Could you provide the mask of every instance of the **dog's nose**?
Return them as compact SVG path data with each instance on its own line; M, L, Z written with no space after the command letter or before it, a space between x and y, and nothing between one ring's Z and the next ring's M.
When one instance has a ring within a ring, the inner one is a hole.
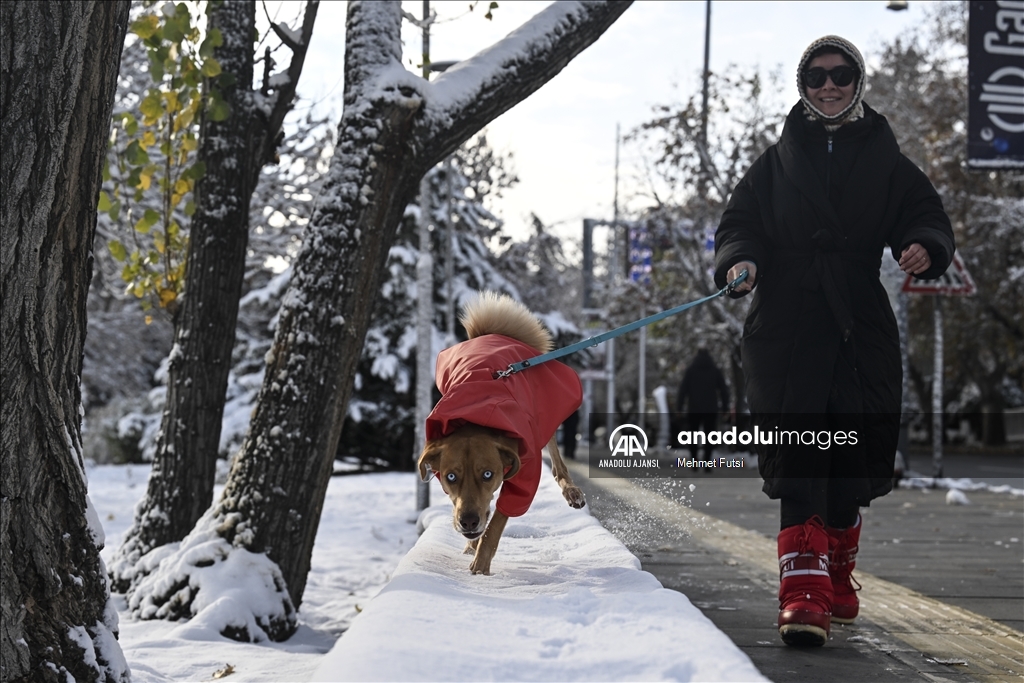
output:
M460 526L465 531L474 531L478 528L480 521L480 515L474 512L468 512L462 514L459 519Z

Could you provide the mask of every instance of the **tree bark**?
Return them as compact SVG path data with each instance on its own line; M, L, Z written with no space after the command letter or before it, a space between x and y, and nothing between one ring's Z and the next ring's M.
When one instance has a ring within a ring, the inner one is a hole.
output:
M2 625L0 640L2 681L128 680L130 675L116 640L117 615L111 604L100 552L103 543L102 528L88 500L81 446L81 373L96 210L120 54L128 22L129 2L7 2L0 4L0 29L3 35L0 85L3 113L0 134L2 185L2 366L4 393L2 428L2 556Z
M300 604L309 570L311 554L356 367L388 252L403 212L414 197L422 174L491 120L540 87L609 27L628 6L629 2L557 3L530 22L544 30L514 32L500 44L510 55L497 62L484 53L449 72L432 84L414 76L401 65L401 3L353 1L349 3L346 36L344 109L335 156L297 260L267 361L265 378L246 440L234 461L223 496L183 542L176 560L214 533L235 547L266 555L278 566L287 585L286 606L276 615L261 615L272 638L287 638L296 628L292 607ZM132 596L132 604L167 604L174 595L155 580L146 583L147 596ZM162 581L163 585L179 585L183 576Z
M231 116L220 123L204 118L200 135L199 158L207 169L195 188L196 211L191 225L182 305L176 316L175 343L170 356L167 397L147 491L110 569L115 591L124 592L148 570L139 560L154 548L182 540L212 503L226 392L239 305L244 280L249 226L249 204L263 165L273 159L279 131L293 99L316 15L317 3L307 5L302 34L304 42L289 44L295 55L289 68L290 81L271 97L252 92L254 62L255 2L225 2L210 9L210 27L220 29L225 42L214 52L224 73L235 78L229 85L222 76L216 85L231 108ZM269 115L259 113L257 98L271 103Z

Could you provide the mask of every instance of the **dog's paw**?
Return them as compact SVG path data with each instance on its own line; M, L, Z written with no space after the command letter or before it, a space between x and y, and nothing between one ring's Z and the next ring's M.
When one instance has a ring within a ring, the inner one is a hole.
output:
M478 543L480 538L468 541L464 549L464 554L472 554L476 552Z
M566 486L563 490L563 496L571 507L578 509L584 507L586 503L583 491L578 486Z
M478 556L473 559L470 565L470 570L473 575L478 574L491 575L490 568L491 558L482 558Z

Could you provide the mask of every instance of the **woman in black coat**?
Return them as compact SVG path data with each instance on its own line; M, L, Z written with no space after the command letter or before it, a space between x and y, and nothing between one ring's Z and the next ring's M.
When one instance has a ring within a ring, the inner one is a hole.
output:
M755 295L742 334L742 357L748 403L760 434L757 446L765 493L781 501L779 630L785 642L797 645L821 645L827 638L831 621L850 623L858 612L856 586L851 578L860 530L859 507L890 491L901 407L902 373L897 325L879 276L883 247L889 245L902 270L924 279L940 277L954 257L953 232L936 191L922 171L902 154L886 119L864 103L865 63L855 45L834 35L812 42L801 58L797 72L801 100L788 114L780 140L759 158L736 187L716 233L716 282L721 288L746 269L750 275L732 296Z

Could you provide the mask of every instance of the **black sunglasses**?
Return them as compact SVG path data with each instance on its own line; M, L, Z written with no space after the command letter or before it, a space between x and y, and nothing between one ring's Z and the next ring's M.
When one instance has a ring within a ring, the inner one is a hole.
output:
M810 88L819 88L825 85L826 78L831 78L833 84L840 88L851 84L857 74L857 70L852 67L844 65L840 65L828 70L821 67L813 67L805 70L802 77L804 85Z

